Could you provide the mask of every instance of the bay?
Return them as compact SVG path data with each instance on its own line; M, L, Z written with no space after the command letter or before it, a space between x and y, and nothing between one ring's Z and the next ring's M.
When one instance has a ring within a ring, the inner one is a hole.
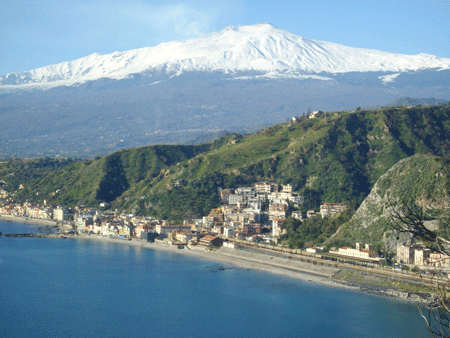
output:
M243 269L178 254L118 244L68 239L12 238L2 237L0 241L0 337L9 337L221 337L423 337L429 335L414 304L348 290L328 287L261 272ZM29 225L0 222L0 232L29 232Z

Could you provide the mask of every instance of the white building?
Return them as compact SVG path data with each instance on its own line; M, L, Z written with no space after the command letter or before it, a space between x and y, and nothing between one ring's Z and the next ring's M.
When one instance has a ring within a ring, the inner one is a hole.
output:
M427 265L428 263L429 257L430 259L431 250L429 249L416 248L414 251L414 264L417 265L421 266L422 265Z
M319 111L313 111L309 116L310 119L313 119L318 117L319 115Z
M255 189L257 193L262 194L268 194L276 190L277 190L276 185L275 183L261 182L257 182L259 183L255 183Z
M295 219L302 221L303 219L302 212L300 211L293 211L292 213L292 217Z
M228 198L228 203L231 205L236 205L244 203L246 203L247 199L247 196L243 195L235 194L230 194Z
M192 239L192 235L189 233L181 232L177 232L176 235L176 240L182 243L186 244Z
M293 192L293 187L289 184L285 185L282 185L282 192L291 193Z
M236 243L228 242L224 242L223 245L225 247L236 249L240 248L238 247L240 246Z
M411 246L407 246L401 245L402 246L397 246L397 254L396 259L398 263L405 264L412 264L414 261L414 252L415 248Z
M332 217L332 216L345 210L346 208L346 206L344 204L340 203L324 203L324 204L320 206L320 212L322 216L322 218L328 217Z
M67 213L67 209L64 208L60 206L55 209L54 208L53 215L53 219L59 221L64 221Z
M310 218L315 216L316 214L314 210L308 210L306 214L307 218Z
M311 248L307 248L306 251L308 253L310 253L317 254L322 252L323 248L315 247L309 247Z
M159 234L167 234L165 235L172 233L173 231L177 231L189 233L191 232L191 225L167 225L157 224L155 227L156 232Z
M240 187L235 190L235 194L241 195L243 196L254 197L256 196L256 192L254 187Z
M380 260L378 253L377 253L372 250L372 245L370 244L365 244L364 249L362 243L356 243L356 248L347 247L339 248L338 252L334 252L334 253L338 253L340 255L359 258L366 259L376 260Z
M274 237L278 237L281 235L282 231L281 226L285 219L277 218L272 220L272 236Z
M86 227L93 224L93 216L88 214L80 214L82 215L78 215L75 220L75 225L78 231L83 232L86 230Z
M233 237L234 235L234 228L232 227L224 227L223 229L223 233L225 237Z
M305 203L305 199L304 196L300 196L296 193L292 193L287 199L295 204L303 204Z

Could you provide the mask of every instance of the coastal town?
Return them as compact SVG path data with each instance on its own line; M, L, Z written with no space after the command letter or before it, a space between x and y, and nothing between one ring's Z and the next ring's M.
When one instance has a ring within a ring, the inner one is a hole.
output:
M220 189L219 194L221 205L199 219L187 220L180 224L145 216L138 216L111 209L109 203L101 202L97 208L78 206L72 208L50 205L45 200L43 204L27 202L20 204L14 202L3 187L0 191L0 216L20 218L24 219L53 221L60 225L65 225L66 233L96 235L106 237L128 239L137 239L181 248L198 245L207 247L211 246L237 248L241 245L256 245L280 251L310 255L322 255L324 258L370 266L388 266L386 259L373 249L372 245L367 243L356 243L354 247L331 248L322 252L324 247L308 247L303 250L286 248L279 239L287 231L281 226L289 216L302 222L305 218L319 217L323 218L336 216L347 208L343 203L323 203L318 211L308 210L304 214L299 209L305 202L305 198L296 193L291 185L281 185L271 182L259 182L249 187L239 187L235 189ZM450 268L450 259L419 244L409 246L399 245L392 265L398 269L404 269L433 267ZM184 180L177 180L173 186L181 186L188 183Z

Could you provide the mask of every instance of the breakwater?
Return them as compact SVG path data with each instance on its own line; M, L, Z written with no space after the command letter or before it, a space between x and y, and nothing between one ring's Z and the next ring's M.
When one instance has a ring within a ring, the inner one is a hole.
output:
M7 233L3 234L4 237L33 238L58 238L67 239L67 237L61 234L53 234L35 233ZM0 238L2 235L0 231L0 233Z

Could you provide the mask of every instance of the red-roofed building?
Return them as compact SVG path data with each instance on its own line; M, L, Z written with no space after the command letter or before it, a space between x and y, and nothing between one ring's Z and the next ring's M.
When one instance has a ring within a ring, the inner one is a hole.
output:
M222 246L223 244L223 239L220 238L215 236L209 235L203 237L199 240L199 244L202 245L208 246L212 245L218 247Z

